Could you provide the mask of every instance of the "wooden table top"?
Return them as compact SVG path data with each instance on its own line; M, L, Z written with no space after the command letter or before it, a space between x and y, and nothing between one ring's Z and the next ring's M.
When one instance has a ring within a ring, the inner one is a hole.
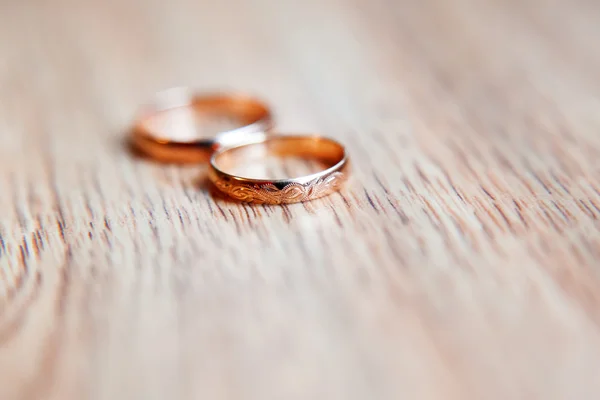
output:
M486 399L596 399L600 397L600 8L599 1L355 0L205 0L0 1L0 399L123 399ZM341 193L311 202L286 206L248 206L216 197L204 183L206 165L162 165L134 157L123 144L136 112L158 90L183 85L203 90L239 90L259 96L272 105L280 132L320 132L344 142L352 160L353 180Z

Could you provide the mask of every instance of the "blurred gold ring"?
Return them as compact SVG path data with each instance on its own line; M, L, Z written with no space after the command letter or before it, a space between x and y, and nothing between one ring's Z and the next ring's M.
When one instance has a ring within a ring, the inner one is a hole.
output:
M185 88L175 88L158 94L154 102L141 112L132 129L131 143L136 150L158 161L176 163L190 163L207 161L212 153L222 147L263 138L272 127L272 113L265 104L258 100L242 94L218 94L198 95ZM212 136L200 136L196 127L196 117L203 114L237 120L242 126L236 128L223 130Z
M245 202L273 204L281 204L301 202L311 200L328 195L340 189L349 176L348 159L344 147L336 141L328 138L317 136L294 136L270 135L259 141L221 149L212 155L210 165L209 178L218 189L234 199ZM325 165L325 169L309 175L274 180L258 179L235 175L227 172L245 159L252 158L262 158L271 155L297 157L321 161Z

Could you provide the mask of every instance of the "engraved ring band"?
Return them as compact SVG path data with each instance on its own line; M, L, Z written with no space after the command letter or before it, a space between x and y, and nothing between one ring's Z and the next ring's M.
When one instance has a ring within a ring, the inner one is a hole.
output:
M241 94L208 94L198 95L186 88L175 88L159 93L152 104L142 111L132 128L131 144L137 151L158 161L174 163L194 163L207 161L214 151L222 147L265 138L272 126L272 116L268 107L257 99ZM215 134L202 133L198 125L202 120L217 121L228 120L227 128L219 126L214 130ZM237 124L231 129L232 119Z
M244 202L271 204L284 204L301 202L311 200L328 195L340 189L349 176L349 164L344 147L335 140L319 136L303 136L269 135L254 142L223 148L213 154L210 163L209 178L218 189L234 199ZM324 165L324 169L308 175L284 179L257 179L236 175L232 171L245 161L253 159L263 159L271 155L281 157L294 157L318 161Z

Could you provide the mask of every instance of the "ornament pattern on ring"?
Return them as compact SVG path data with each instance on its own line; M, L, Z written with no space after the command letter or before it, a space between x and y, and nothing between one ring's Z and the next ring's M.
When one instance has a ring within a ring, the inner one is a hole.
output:
M213 175L213 183L220 190L235 199L244 202L275 204L281 204L301 202L315 199L326 195L338 190L346 179L347 177L345 173L337 171L323 177L320 177L304 184L294 183L289 183L279 190L273 183L243 183L227 177Z

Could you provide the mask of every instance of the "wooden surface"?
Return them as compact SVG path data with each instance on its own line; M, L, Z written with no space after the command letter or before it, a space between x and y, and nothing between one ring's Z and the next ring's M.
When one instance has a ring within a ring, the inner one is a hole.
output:
M589 0L478 1L474 0L142 1L0 1L0 399L499 399L596 399L600 397L600 45L600 2ZM215 198L204 184L205 166L162 166L134 158L122 143L136 110L158 90L180 84L205 89L237 89L259 95L275 107L278 126L285 132L322 132L345 143L353 160L354 180L343 193L310 203L281 207L245 206Z

